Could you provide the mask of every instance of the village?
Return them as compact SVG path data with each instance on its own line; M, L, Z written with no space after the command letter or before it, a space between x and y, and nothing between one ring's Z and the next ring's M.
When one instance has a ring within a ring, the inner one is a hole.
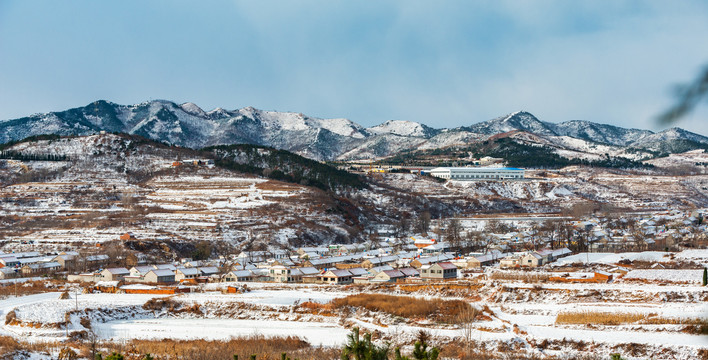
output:
M350 284L401 283L422 283L462 279L489 269L521 269L554 272L560 259L579 253L595 255L605 253L654 251L673 252L700 246L707 241L708 227L704 221L707 210L696 210L688 212L673 211L632 219L593 218L565 222L565 229L556 221L542 230L538 224L526 221L516 232L502 221L488 221L487 225L503 229L505 233L479 232L473 240L459 240L461 235L432 229L427 236L416 234L406 238L384 237L375 243L316 246L293 249L244 250L230 255L200 260L180 258L170 262L154 263L143 253L133 252L122 258L112 258L97 251L63 251L53 254L42 254L36 251L22 251L0 254L0 278L58 278L73 282L96 284L96 288L114 292L153 289L178 291L199 284L217 282L264 282L344 285ZM614 276L623 276L634 268L629 264L616 263L612 266L594 267L593 281L609 281ZM126 233L121 240L132 239L132 234ZM638 266L660 266L650 262ZM461 252L472 247L474 251Z

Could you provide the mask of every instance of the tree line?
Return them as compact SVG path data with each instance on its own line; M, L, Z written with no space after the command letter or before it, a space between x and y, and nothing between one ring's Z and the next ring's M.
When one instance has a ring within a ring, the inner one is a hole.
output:
M13 151L0 151L0 159L6 159L24 161L65 161L70 160L68 156L60 154L27 154L19 152Z
M285 150L281 150L269 147L245 144L224 145L209 147L201 150L211 152L215 158L215 165L224 168L266 177L276 180L316 187L325 190L335 191L339 188L346 187L359 189L366 186L362 177L320 162L303 157Z

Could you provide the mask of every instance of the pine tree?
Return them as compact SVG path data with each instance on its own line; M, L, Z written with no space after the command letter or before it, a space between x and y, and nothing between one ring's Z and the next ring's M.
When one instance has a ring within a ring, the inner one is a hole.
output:
M703 286L704 286L708 285L708 268L705 268L704 266L703 277Z
M426 342L418 340L414 345L413 358L406 357L401 355L399 347L395 349L395 360L437 360L439 355L439 350L436 346L428 350L427 348L428 346Z
M388 358L389 346L379 347L371 343L371 333L366 333L362 339L359 334L359 328L356 326L348 336L348 342L343 349L341 356L341 360L387 360Z

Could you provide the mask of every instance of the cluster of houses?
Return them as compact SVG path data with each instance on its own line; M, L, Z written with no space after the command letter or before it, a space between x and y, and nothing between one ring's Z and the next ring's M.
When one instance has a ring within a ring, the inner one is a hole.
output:
M624 229L615 229L597 219L583 221L582 225L590 232L590 252L608 252L639 251L675 249L681 240L690 238L697 234L704 237L708 235L708 227L703 220L707 217L708 211L701 209L689 213L676 210L644 217L637 220L635 231L631 232Z
M206 265L199 262L187 261L178 265L170 264L159 264L133 267L129 269L125 268L107 268L100 271L76 275L68 275L67 280L72 281L101 283L110 282L137 283L165 285L178 284L192 284L208 282L262 282L336 284L369 283L457 279L457 266L448 261L433 262L440 257L433 257L433 259L422 258L424 263L417 263L418 268L411 266L396 268L389 262L375 266L367 259L365 268L361 263L355 267L351 264L344 264L330 268L318 268L304 264L289 266L283 265L286 261L272 261L256 264L236 264L227 269Z
M424 237L412 237L410 241L394 250L392 246L384 246L371 250L360 244L336 245L313 247L303 247L294 252L282 250L262 251L245 251L231 257L208 262L183 259L174 263L147 265L140 262L132 267L105 267L109 259L107 255L80 256L75 252L63 252L55 255L41 256L37 252L0 254L3 273L28 275L37 274L39 269L46 273L47 269L76 271L79 260L97 270L79 274L68 275L67 280L93 283L118 281L122 283L151 284L193 284L207 282L268 282L291 283L350 284L393 282L437 281L458 278L458 269L477 269L499 263L503 267L540 266L571 253L568 249L545 250L523 253L505 253L497 249L461 256L451 252L448 244Z
M71 251L61 252L57 254L43 255L37 252L32 251L30 252L4 253L0 253L0 279L4 279L18 277L36 276L60 271L77 269L80 266L88 268L99 268L104 266L108 263L109 257L104 254L100 254L85 256L80 256L79 252Z
M430 240L418 240L406 247L411 250L394 251L391 247L386 246L373 250L366 250L363 245L336 245L317 247L304 247L291 254L283 250L263 251L244 251L230 258L223 258L215 262L206 262L183 259L179 263L136 266L129 268L108 268L82 274L68 276L68 280L93 283L118 281L124 283L165 284L212 282L263 282L341 284L439 280L454 279L458 278L458 266L451 262L457 259L455 255L446 252L448 245Z
M494 238L486 251L464 256L451 252L447 243L420 236L413 237L407 242L382 242L376 249L370 249L370 244L356 244L303 247L294 252L283 250L261 251L244 251L235 256L208 263L188 260L170 264L145 265L140 261L136 261L139 265L129 268L106 268L111 259L106 255L99 254L87 256L71 251L43 255L37 252L0 253L0 279L35 276L61 271L74 272L84 269L98 269L94 272L68 276L69 280L90 282L119 281L126 283L147 283L166 284L192 282L232 281L237 282L266 281L289 283L307 283L340 284L438 280L457 278L459 269L477 269L498 264L502 268L540 267L572 253L568 248L514 252L535 234L521 231L502 234L485 234ZM608 220L591 219L573 222L572 226L589 237L589 251L594 252L607 252L631 249L640 250L669 247L687 236L700 236L708 234L707 216L708 210L698 210L691 213L677 211L655 214L636 220L633 234L614 228Z
M128 283L139 283L162 284L207 282L219 277L220 271L218 267L203 263L199 261L193 261L187 259L178 265L170 264L140 265L132 267L129 269L122 267L107 268L99 271L67 276L67 281L94 282L117 281Z

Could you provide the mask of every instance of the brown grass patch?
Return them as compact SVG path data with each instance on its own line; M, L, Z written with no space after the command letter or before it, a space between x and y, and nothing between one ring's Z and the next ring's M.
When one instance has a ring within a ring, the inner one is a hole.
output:
M0 336L0 356L3 356L18 350L20 347L17 341L13 338L9 336Z
M141 360L145 354L149 353L156 359L166 360L179 359L202 360L225 359L233 359L233 355L238 355L240 359L249 359L251 355L257 355L258 360L280 360L282 352L292 359L308 360L339 359L340 348L331 348L313 347L308 343L300 338L292 336L268 337L257 335L252 335L221 341L193 340L135 340L119 343L106 342L97 344L97 351L105 356L113 352L123 354L127 360ZM0 358L12 358L17 351L26 351L44 353L56 352L68 346L76 350L84 358L93 358L90 342L80 341L67 343L51 342L39 342L31 343L17 340L8 336L0 336ZM77 340L80 334L76 334Z
M556 319L556 324L581 324L604 325L640 324L663 325L686 325L698 327L708 328L708 320L695 318L675 318L661 317L654 313L647 314L635 313L588 311L583 311L579 312L563 312L559 313Z
M149 353L157 359L184 359L197 360L232 359L234 355L238 355L240 359L248 359L252 355L257 355L258 360L275 360L281 358L281 353L286 353L289 358L304 360L337 359L339 355L339 349L312 347L309 343L296 336L268 337L257 335L240 337L222 341L190 340L135 340L122 344L115 343L103 344L104 354L114 351L124 354L130 354L139 355Z
M410 319L417 319L428 318L439 322L452 323L457 323L464 312L472 312L477 313L477 309L466 302L459 300L428 300L406 296L398 296L378 294L358 294L332 300L331 305L336 309L340 309L348 307L362 308L367 310L385 312L394 315Z
M64 286L64 282L53 280L40 280L38 281L28 281L15 284L11 283L0 285L0 297L13 295L17 294L17 296L30 295L55 291Z
M526 283L537 283L547 281L551 276L550 274L532 273L517 272L501 271L497 271L488 275L488 278L492 280L501 280L522 281Z
M337 315L333 311L334 309L332 304L322 304L320 303L307 301L307 302L300 303L297 307L297 313L305 313L317 315L328 316L333 316Z

